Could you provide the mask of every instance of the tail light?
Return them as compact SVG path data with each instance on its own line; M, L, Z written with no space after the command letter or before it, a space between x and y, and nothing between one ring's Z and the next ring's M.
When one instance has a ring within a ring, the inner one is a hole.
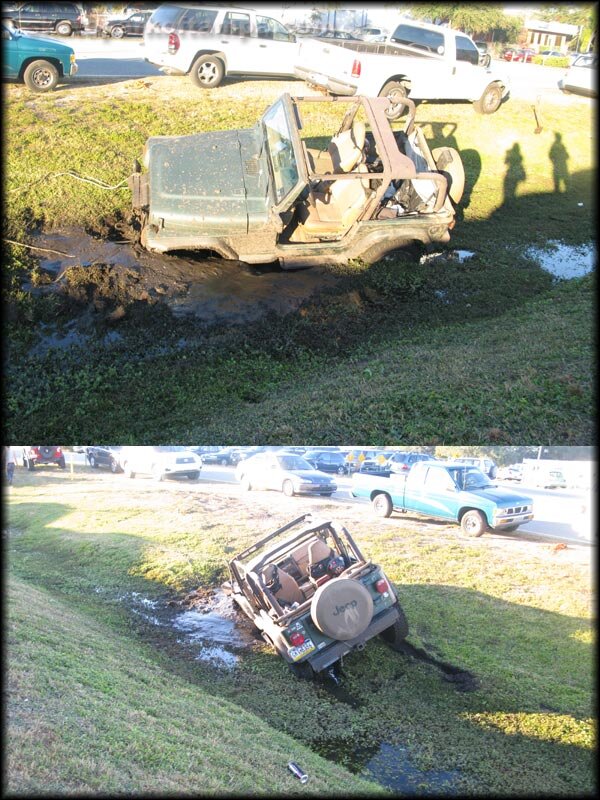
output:
M169 54L176 54L180 47L180 39L176 33L173 32L169 34L168 43L168 50Z
M40 452L39 447L31 447L32 451L38 456L40 456Z
M375 583L375 587L376 591L382 594L388 591L389 591L389 586L386 579L380 579Z
M351 76L356 78L360 77L361 73L361 64L360 60L356 59L353 62Z
M62 453L62 449L59 447L57 447L56 450L56 455L59 455L59 457Z
M304 635L298 632L293 632L290 636L290 641L293 646L298 646L304 643L305 639Z

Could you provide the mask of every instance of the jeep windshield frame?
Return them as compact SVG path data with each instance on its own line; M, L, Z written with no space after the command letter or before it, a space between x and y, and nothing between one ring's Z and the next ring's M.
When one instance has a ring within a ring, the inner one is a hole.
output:
M302 145L299 133L299 119L289 94L283 94L264 114L260 121L270 174L274 207L274 211L278 212L290 206L308 183L308 176L303 156Z

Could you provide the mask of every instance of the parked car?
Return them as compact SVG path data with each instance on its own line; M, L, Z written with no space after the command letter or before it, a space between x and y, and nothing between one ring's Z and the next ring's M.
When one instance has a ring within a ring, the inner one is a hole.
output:
M253 489L270 489L283 492L286 496L291 497L297 494L331 496L337 489L336 483L325 473L315 470L305 458L296 454L278 451L265 451L240 462L236 470L236 477L244 490L249 491Z
M498 480L521 482L523 473L523 464L514 464L508 466L499 468L497 475Z
M364 41L373 42L379 42L384 40L389 33L387 29L376 27L364 27L362 28L357 28L352 32L355 37Z
M452 463L418 462L407 474L367 475L358 472L353 475L351 492L353 496L370 500L375 514L384 517L389 517L395 509L404 512L409 512L456 522L467 536L479 537L488 529L511 532L534 519L532 499L515 491L497 487L477 467Z
M396 473L407 473L412 467L416 463L420 461L437 461L434 457L429 454L421 452L405 451L398 451L389 456L387 462L387 466L390 471Z
M235 464L232 448L227 448L214 452L202 453L202 462L206 464L217 464L230 466Z
M460 202L464 186L464 171L458 151L446 146L430 151L422 130L414 125L415 104L407 98L336 98L317 96L294 98L285 93L267 110L254 128L178 136L155 136L147 140L142 161L146 172L135 172L130 179L133 207L141 223L141 245L154 253L176 250L212 250L224 258L254 263L279 262L283 268L298 268L324 263L345 264L353 257L372 264L394 249L416 243L447 242L456 217L453 203ZM303 115L316 123L310 133L303 128ZM318 134L329 143L317 147L311 143ZM407 111L398 130L390 123Z
M308 450L302 456L317 470L329 473L335 473L341 475L348 473L349 469L349 465L345 457L340 451L322 450Z
M530 480L529 485L544 488L567 488L567 482L563 473L559 470L546 470L534 473L532 480Z
M10 21L2 21L3 78L21 81L30 89L37 92L45 92L54 89L63 78L75 75L78 69L73 49L64 44L28 34L15 27Z
M538 55L545 57L544 58L554 57L561 58L567 56L559 51L553 50L544 50L540 51Z
M487 41L475 41L474 43L479 53L479 66L489 67L491 63L491 55L489 51L489 47Z
M503 51L502 57L508 61L530 63L536 54L535 50L524 48L520 49L508 48Z
M92 468L106 467L110 469L112 473L122 472L121 457L123 446L91 446L86 449L86 457L88 462Z
M33 2L21 4L10 9L6 8L2 9L2 16L4 20L12 20L15 26L21 29L36 32L52 32L64 36L71 36L73 32L81 32L89 22L81 6L71 2Z
M127 446L122 449L120 456L122 469L128 477L133 478L138 474L146 474L154 476L159 482L168 477L186 477L193 481L199 478L202 466L202 461L194 452L183 446Z
M389 468L387 464L389 453L382 451L370 451L359 466L359 472L380 473L389 473Z
M29 470L34 470L35 466L50 464L56 464L62 469L66 467L64 452L60 446L27 446L22 449L22 465Z
M597 97L598 92L597 87L598 55L592 53L588 53L577 58L558 82L558 86L560 90L566 93L572 92L574 93Z
M225 77L231 75L294 76L294 64L297 48L295 35L291 33L278 21L249 9L231 6L200 6L182 3L165 3L155 10L144 29L144 43L146 60L171 73L189 75L193 83L200 88L213 88L219 85Z
M366 642L379 635L395 650L400 650L408 632L408 624L396 592L381 566L366 558L346 528L332 521L315 522L309 515L303 515L276 530L237 555L229 563L233 599L261 633L266 642L274 648L298 677L308 679L325 670L332 674L345 654L364 647Z
M477 467L488 477L493 480L496 478L498 472L498 468L494 461L491 459L483 457L463 457L459 458L453 459L451 463L461 465L469 465Z
M331 39L351 41L361 41L360 38L348 32L340 30L326 30L316 35L314 38L325 40Z
M118 39L128 36L143 36L146 23L152 14L152 11L138 12L124 18L110 18L97 27L97 34Z

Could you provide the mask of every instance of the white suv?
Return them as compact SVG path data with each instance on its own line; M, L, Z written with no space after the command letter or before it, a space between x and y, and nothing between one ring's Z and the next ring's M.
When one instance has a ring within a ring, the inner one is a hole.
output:
M144 33L145 60L175 74L189 74L192 81L201 88L212 88L218 86L227 74L295 77L294 66L298 47L295 36L276 20L241 7L201 6L190 3L169 3L160 6L148 20Z
M202 461L195 453L183 446L133 446L123 448L120 455L120 462L124 472L129 478L134 478L137 473L153 475L157 480L161 481L168 477L187 477L191 480L198 480L202 466Z

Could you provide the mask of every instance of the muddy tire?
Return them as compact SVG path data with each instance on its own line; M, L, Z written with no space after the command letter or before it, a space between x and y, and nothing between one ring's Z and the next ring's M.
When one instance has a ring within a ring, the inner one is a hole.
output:
M481 97L473 103L474 108L477 113L484 114L491 114L498 110L502 102L502 87L497 83L491 83L484 91Z
M122 26L116 26L112 27L110 34L112 38L119 39L123 38L124 34L124 30Z
M292 481L286 479L282 486L282 491L286 497L294 497L294 489Z
M346 578L334 578L317 589L311 604L311 618L318 629L324 634L335 640L344 641L352 639L364 632L371 621L373 614L373 601L369 592L362 584L354 580Z
M440 147L432 150L431 152L439 172L445 176L448 182L448 193L453 203L457 206L464 194L465 180L465 172L461 157L456 149L448 147Z
M393 510L393 506L391 498L388 494L383 493L379 493L372 499L372 506L376 515L380 517L389 517Z
M407 620L402 608L397 603L396 608L400 615L393 625L383 631L380 635L383 640L394 650L401 650L404 642L409 632Z
M311 681L315 678L315 673L309 662L305 661L298 663L289 663L288 666L295 677L301 680Z
M72 36L73 30L71 24L68 20L63 20L57 24L55 29L57 34L64 36Z
M59 73L57 67L49 61L40 59L32 62L27 66L23 74L23 79L28 88L37 92L44 92L53 90L57 85L59 78Z
M408 96L408 91L406 85L397 81L390 81L384 85L379 94L380 97L388 97L390 101L390 105L385 111L386 116L391 120L398 119L407 110L405 106L400 103Z
M190 73L190 77L192 81L197 87L206 89L217 87L221 82L224 76L224 67L222 61L218 58L212 55L205 55L198 58L193 64Z
M487 521L483 513L474 509L466 512L461 519L461 528L466 535L472 537L479 537L484 533L487 528Z
M89 458L89 463L91 468L97 469L99 465L98 464L94 455L90 455Z

